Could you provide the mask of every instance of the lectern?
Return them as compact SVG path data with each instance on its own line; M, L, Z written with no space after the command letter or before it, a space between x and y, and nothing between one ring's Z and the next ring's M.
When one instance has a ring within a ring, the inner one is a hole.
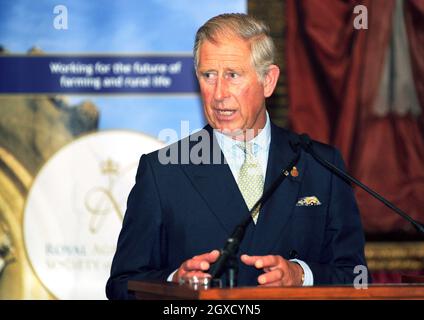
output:
M308 300L360 299L358 300L379 299L424 299L424 284L417 284L369 285L367 289L357 289L351 286L333 286L311 287L280 287L276 288L252 287L244 287L229 289L213 288L195 290L187 286L173 283L161 283L138 281L129 281L128 287L130 292L134 293L137 299L164 300L176 300L180 299L191 300L299 300L303 299Z

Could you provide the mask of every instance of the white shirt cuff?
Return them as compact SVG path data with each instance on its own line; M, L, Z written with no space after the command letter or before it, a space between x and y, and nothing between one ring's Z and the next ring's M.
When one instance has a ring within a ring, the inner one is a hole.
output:
M313 274L310 268L304 261L296 259L291 259L290 261L298 263L302 268L304 272L304 279L303 286L313 286L314 283Z
M169 275L167 279L167 282L172 282L172 281L174 274L179 270L177 269Z

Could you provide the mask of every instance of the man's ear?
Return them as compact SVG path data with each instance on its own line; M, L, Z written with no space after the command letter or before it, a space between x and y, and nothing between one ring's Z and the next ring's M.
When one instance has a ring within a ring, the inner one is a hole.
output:
M270 65L268 69L268 71L264 77L263 81L264 91L264 97L267 98L272 95L273 92L275 88L279 77L280 71L279 67L276 65Z

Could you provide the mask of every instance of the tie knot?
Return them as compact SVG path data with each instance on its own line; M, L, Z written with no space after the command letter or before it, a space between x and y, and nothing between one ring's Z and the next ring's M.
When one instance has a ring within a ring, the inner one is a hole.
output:
M247 155L251 155L250 156L254 155L254 143L248 142L244 142L246 143L241 143L238 145L241 150Z

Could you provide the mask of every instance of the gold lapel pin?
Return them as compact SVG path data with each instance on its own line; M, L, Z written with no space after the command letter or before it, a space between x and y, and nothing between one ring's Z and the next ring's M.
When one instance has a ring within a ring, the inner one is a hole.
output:
M292 177L297 177L299 174L299 172L295 166L291 169L290 173Z

